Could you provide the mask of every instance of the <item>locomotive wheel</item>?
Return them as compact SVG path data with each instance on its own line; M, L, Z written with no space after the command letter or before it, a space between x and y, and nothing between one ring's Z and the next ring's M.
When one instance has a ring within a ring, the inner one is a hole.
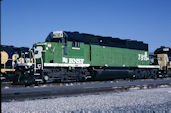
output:
M61 77L61 80L59 81L63 82L67 82L69 79L69 78L67 74L63 74Z
M164 75L161 77L166 78L169 76L167 74L162 74Z
M141 75L142 78L145 79L146 79L147 75L147 70L142 70Z
M151 76L150 77L154 79L156 79L158 76L158 72L155 68L154 70L151 70Z
M15 74L16 76L14 80L13 79L13 84L22 84L27 86L33 84L34 80L33 76L31 76L27 73L25 73L21 70L16 70Z
M13 80L13 84L20 84L21 82L22 75L25 74L20 70L16 70L15 72L15 76L16 76Z
M84 82L85 80L86 82L87 77L86 79L86 75L81 74L78 81Z
M146 74L145 78L147 79L150 78L150 70L146 70Z
M138 69L136 69L135 72L135 77L136 79L140 79L143 78L142 74L142 70Z
M24 84L27 86L28 86L34 83L35 81L34 77L29 75L27 75L24 80Z

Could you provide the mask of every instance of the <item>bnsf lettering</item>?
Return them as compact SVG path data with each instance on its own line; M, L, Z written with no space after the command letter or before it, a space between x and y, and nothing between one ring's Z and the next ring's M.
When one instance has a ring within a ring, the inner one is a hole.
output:
M84 63L84 59L72 58L67 58L63 57L62 59L63 63L77 64L83 64Z
M84 60L85 59L81 59L69 58L69 63L74 64L83 64Z

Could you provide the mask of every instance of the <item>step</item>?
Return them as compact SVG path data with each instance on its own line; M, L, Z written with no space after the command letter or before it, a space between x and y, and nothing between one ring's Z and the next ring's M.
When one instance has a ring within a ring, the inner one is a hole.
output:
M40 73L34 73L34 75L40 75Z
M42 82L42 79L35 79L35 81L40 82Z

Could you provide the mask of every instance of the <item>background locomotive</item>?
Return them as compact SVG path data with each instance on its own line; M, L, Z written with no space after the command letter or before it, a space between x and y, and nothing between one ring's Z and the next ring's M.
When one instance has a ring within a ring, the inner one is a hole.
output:
M59 81L63 82L66 81L83 81L89 79L89 78L94 79L102 79L108 78L106 79L119 78L157 78L160 74L160 76L164 76L164 71L165 75L169 69L170 61L170 57L167 61L167 69L165 73L164 69L162 64L158 65L160 62L150 64L150 60L148 48L148 44L146 44L140 41L128 40L122 40L118 38L106 37L99 36L88 34L76 32L59 31L55 31L50 33L46 39L45 42L39 43L34 44L32 48L29 52L33 57L33 63L27 63L17 64L15 74L17 79L13 82L20 82L29 83L36 82ZM158 59L161 55L154 55L152 59ZM169 52L166 56L171 56ZM160 54L159 52L154 54Z
M154 53L154 59L157 59L153 61L155 61L154 64L156 64L160 65L160 69L162 74L164 75L162 76L171 76L171 48L162 46L161 47L155 50Z
M0 74L1 76L1 80L13 80L15 77L14 73L15 69L15 64L18 63L30 62L28 59L26 62L26 58L27 58L31 57L27 55L27 53L29 49L30 48L24 47L18 47L3 45L1 45L1 70Z

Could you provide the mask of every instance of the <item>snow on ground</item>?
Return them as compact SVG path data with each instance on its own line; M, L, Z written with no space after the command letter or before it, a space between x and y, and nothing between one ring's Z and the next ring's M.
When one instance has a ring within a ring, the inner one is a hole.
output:
M34 100L21 101L3 102L1 103L1 107L2 113L62 113L69 113L67 112L76 113L100 113L98 112L107 113L105 112L114 113L123 113L127 112L132 113L140 113L145 112L149 113L153 112L158 113L171 113L171 87L168 88L144 89L145 90L131 90L127 92L123 92L115 93L117 92L98 93L90 95L91 94L87 95L86 94L77 96L64 97L60 97L48 99Z

